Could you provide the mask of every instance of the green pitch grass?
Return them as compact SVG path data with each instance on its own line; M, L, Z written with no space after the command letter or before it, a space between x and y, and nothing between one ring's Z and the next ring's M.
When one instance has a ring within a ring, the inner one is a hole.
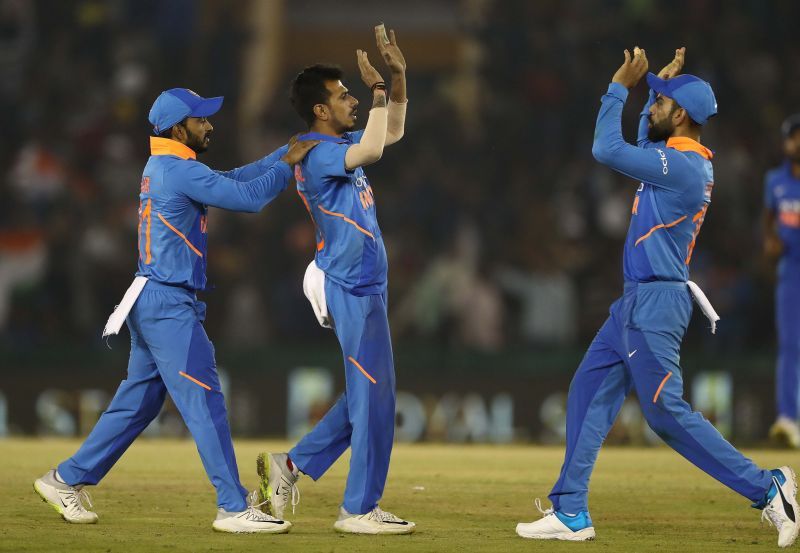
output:
M513 531L517 522L538 519L532 500L538 496L544 500L563 460L561 447L497 446L399 445L395 450L382 507L417 523L417 533L410 536L380 537L338 535L332 529L343 488L348 460L343 458L318 483L304 477L300 483L302 497L289 535L270 536L217 534L210 527L216 511L213 491L205 476L194 446L190 441L138 440L98 488L90 489L101 522L92 526L67 525L32 489L33 480L74 451L79 442L72 440L0 440L0 551L83 552L124 553L132 552L261 551L344 552L366 551L410 553L420 551L472 553L476 551L687 552L776 551L776 531L759 521L760 512L749 508L747 501L713 481L668 449L607 448L602 451L592 481L591 511L598 537L590 543L535 542L517 537ZM286 450L287 443L238 440L236 447L243 483L252 489L256 484L255 457L260 450ZM800 470L800 453L756 450L748 452L758 464L771 467L789 463Z

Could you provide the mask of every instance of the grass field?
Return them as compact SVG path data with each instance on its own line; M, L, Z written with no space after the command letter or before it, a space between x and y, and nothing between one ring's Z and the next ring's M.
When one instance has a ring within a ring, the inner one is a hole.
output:
M515 523L539 518L532 502L537 495L544 500L563 460L561 447L496 446L400 445L395 450L382 507L417 523L417 533L411 536L379 537L337 535L332 529L343 488L347 462L344 457L318 483L304 477L300 482L301 498L291 534L275 536L220 535L210 530L215 511L213 491L206 478L193 444L188 441L138 440L92 495L101 522L91 527L67 524L31 490L34 479L77 448L77 440L0 440L0 483L4 499L0 505L0 551L170 552L175 551L277 551L334 552L369 551L389 552L558 551L704 552L764 551L777 550L775 530L759 521L759 512L749 508L747 501L713 481L668 449L605 448L602 452L592 480L591 511L598 537L591 543L534 542L516 537ZM252 488L256 483L254 458L260 450L285 450L286 443L237 441L236 448L244 485ZM748 452L759 464L770 467L789 463L800 469L800 453L755 450Z

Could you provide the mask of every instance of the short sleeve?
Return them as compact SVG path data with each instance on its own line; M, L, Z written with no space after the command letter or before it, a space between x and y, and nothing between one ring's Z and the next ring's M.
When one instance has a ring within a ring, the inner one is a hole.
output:
M353 170L347 170L345 166L345 156L350 144L342 143L322 142L315 147L308 155L307 170L316 177L322 178L327 177L348 177L353 174Z

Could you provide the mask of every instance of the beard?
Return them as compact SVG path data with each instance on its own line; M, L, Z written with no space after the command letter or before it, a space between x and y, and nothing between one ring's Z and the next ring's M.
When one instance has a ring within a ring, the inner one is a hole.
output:
M210 137L210 133L208 133L201 138L199 135L192 133L188 128L186 129L187 135L187 143L186 145L198 154L205 152L207 150L208 146L206 139Z
M666 141L671 136L674 131L674 127L670 125L669 119L656 123L651 120L651 125L648 129L648 139L652 142L659 142Z

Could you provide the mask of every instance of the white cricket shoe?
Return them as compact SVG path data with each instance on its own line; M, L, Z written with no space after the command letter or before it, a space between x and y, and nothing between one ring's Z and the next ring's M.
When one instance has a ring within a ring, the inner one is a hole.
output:
M258 491L254 491L248 498L248 506L246 510L241 512L228 512L219 507L216 519L212 524L213 529L220 532L237 533L287 533L292 526L290 522L278 519L265 513L260 510L261 504L255 502L259 496Z
M787 466L772 470L772 486L767 494L768 502L762 513L762 521L766 520L778 530L778 545L783 548L791 546L797 538L800 527L797 520L800 513L796 497L797 491L797 483L794 471Z
M338 520L334 524L334 529L338 532L356 534L409 534L415 531L415 523L401 519L391 513L382 510L377 506L366 514L351 514L341 506Z
M800 448L800 425L794 420L784 416L780 416L771 427L769 431L769 438L774 441L791 448L796 449Z
M98 515L94 512L88 510L84 505L85 502L89 508L93 507L90 496L83 486L71 486L61 481L56 478L56 470L52 469L35 481L33 487L37 494L60 514L66 522L78 524L95 524L98 520Z
M540 499L536 497L535 505L544 518L528 523L519 523L516 527L516 533L523 538L546 540L582 541L594 540L596 535L588 512L582 512L570 517L551 508L543 510Z
M282 519L287 505L291 503L293 515L301 497L296 484L300 477L299 469L293 464L286 453L278 453L272 454L260 453L257 459L257 472L260 478L259 493L259 503L265 506L261 510Z

